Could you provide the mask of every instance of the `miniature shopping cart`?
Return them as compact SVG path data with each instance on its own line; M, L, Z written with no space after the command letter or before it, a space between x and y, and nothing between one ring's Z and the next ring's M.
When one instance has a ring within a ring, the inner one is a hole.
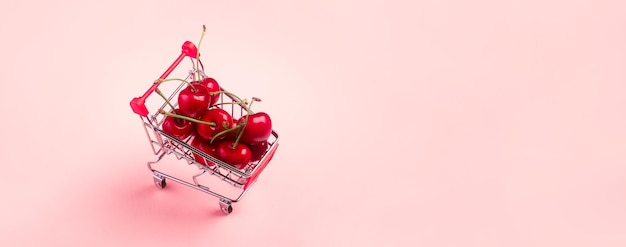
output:
M178 88L174 86L171 92L165 93L159 84L155 83L147 90L143 96L132 99L130 103L133 112L139 115L153 151L156 156L155 160L147 162L148 167L153 174L154 183L159 188L165 188L167 179L171 180L214 196L218 198L221 210L228 215L232 212L232 204L241 200L255 182L271 160L278 146L278 135L273 129L268 140L268 147L258 161L252 162L243 168L238 169L190 145L194 135L182 140L165 133L161 126L166 116L162 112L170 112L172 107L177 107L177 96L187 83L181 82ZM172 155L178 160L185 160L186 164L197 167L199 171L185 180L159 170L154 167L165 155ZM201 64L196 46L187 40L182 46L182 52L169 68L161 75L160 80L166 79L187 56L193 62ZM220 107L230 113L235 120L247 113L240 104L228 104L228 102L236 102L235 98L227 94L221 94L220 103L210 107ZM155 106L156 110L149 112L146 106L146 101L151 96L155 92L161 92L164 97L168 97L169 104L162 98ZM210 187L199 179L204 177L209 177L221 185L225 191L227 186L231 194L214 189L220 186ZM205 79L204 70L193 66L185 80L189 81L197 79L196 74ZM197 160L199 156L202 160Z

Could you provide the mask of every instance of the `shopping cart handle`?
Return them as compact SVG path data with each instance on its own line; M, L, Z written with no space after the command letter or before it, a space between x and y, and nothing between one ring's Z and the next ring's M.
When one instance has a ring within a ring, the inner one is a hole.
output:
M166 79L169 75L180 63L187 56L192 58L197 59L199 55L197 48L192 42L186 41L182 46L182 50L180 55L168 69L163 73L159 79ZM148 115L149 111L145 105L145 101L148 96L158 87L158 84L154 84L140 97L133 98L130 102L130 105L134 113L144 117Z

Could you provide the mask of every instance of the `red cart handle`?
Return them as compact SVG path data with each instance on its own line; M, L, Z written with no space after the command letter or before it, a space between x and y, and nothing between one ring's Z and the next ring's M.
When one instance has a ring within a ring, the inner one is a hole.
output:
M178 58L174 62L161 76L159 80L166 79L169 75L180 63L186 56L197 59L198 55L198 51L196 46L190 41L186 41L182 46L182 51ZM140 97L133 98L130 102L130 105L134 113L135 113L141 116L146 117L149 112L145 105L145 101L148 96L157 88L159 84L154 84Z

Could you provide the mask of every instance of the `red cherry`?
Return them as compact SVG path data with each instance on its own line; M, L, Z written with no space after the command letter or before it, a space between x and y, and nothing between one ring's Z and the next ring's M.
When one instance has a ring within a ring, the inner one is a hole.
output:
M211 145L208 141L198 136L196 136L192 141L191 145L196 148L210 156L215 157L216 157L216 147L215 145ZM206 166L211 166L216 165L208 159L208 165L205 161L204 157L194 152L193 154L194 160Z
M218 144L216 151L217 158L228 164L233 166L238 169L243 169L251 160L251 151L249 147L242 143L238 143L235 147L234 144L235 144L234 140L228 139Z
M203 85L208 88L209 93L219 92L221 89L218 83L215 79L211 78L204 78L201 83ZM219 93L211 96L209 107L215 104L219 100L220 94Z
M178 96L178 101L180 112L184 115L193 118L200 118L206 111L209 105L210 101L210 95L207 87L197 82L193 82L188 86L185 89L181 90Z
M237 133L238 133L240 129L236 129L227 133L226 132L226 137L223 139L229 139L236 140L237 138ZM238 122L238 120L234 118L233 119L233 124L231 128L237 128Z
M267 140L271 134L272 130L272 126L271 119L267 113L262 112L258 112L250 115L244 115L238 120L238 124L240 125L245 123L245 126L240 138L241 142L251 145L258 144L263 142Z
M166 116L162 124L162 130L166 133L178 139L183 140L190 136L194 132L194 127L193 123L184 119L178 118L171 116ZM175 115L178 109L172 111Z
M224 110L220 108L214 108L207 110L200 120L202 121L215 123L215 126L204 124L196 124L196 131L198 135L207 140L211 140L216 134L222 131L232 128L233 124L232 118L230 114ZM228 135L220 135L216 141L223 139Z
M251 151L251 162L253 162L257 161L261 159L263 155L266 151L268 147L268 143L269 142L265 141L258 144L250 145L248 145Z

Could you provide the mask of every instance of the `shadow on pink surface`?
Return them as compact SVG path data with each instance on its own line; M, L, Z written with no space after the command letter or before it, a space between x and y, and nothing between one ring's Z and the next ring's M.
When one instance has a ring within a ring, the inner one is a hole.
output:
M152 179L152 175L145 165L147 159L143 161L137 158L126 158L112 159L111 164L121 164L114 169L121 168L125 171L109 169L104 174L93 179L89 183L95 185L85 191L83 196L94 198L87 203L91 211L86 213L95 220L90 225L95 228L93 234L100 236L110 236L125 242L141 242L148 238L157 238L164 243L179 243L186 238L195 239L210 232L223 220L230 217L235 218L237 214L226 215L220 211L217 198L211 196L169 180L165 189L160 189L155 186ZM168 162L172 165L179 165L174 162Z

